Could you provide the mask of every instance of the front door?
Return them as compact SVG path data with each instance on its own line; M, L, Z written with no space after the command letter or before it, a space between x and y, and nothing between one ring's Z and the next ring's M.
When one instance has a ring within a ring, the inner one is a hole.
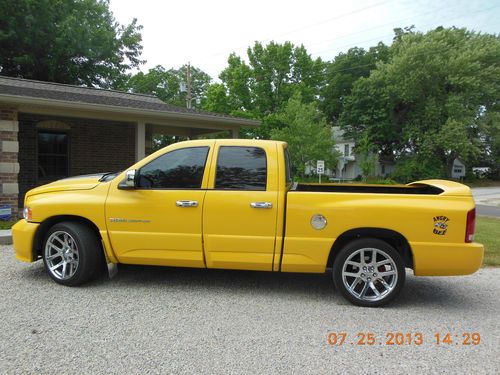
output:
M142 166L138 171L137 185L135 189L125 190L119 189L116 181L111 187L106 204L106 217L111 244L119 261L123 263L199 267L204 267L202 240L202 214L208 178L205 174L205 168L213 141L207 141L201 146L172 149Z
M277 178L277 161L267 158L268 151L272 151L271 156L277 152L271 149L275 144L266 145L267 149L245 145L245 141L232 141L226 145L225 141L217 141L215 158L216 166L212 170L204 205L203 227L206 262L208 268L223 268L272 271L275 243L278 207ZM242 146L233 146L236 142Z

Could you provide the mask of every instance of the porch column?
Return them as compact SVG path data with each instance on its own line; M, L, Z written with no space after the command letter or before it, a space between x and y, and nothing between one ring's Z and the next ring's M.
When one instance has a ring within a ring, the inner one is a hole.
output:
M19 191L18 180L19 167L18 154L19 150L18 135L19 125L17 115L17 110L10 108L0 107L0 198L0 216L6 216L10 213L14 219L17 217L18 209L18 195Z
M145 151L146 129L146 123L141 121L136 124L135 139L135 156L136 162L144 158L145 156Z
M239 129L232 129L231 131L231 135L233 139L235 139L239 138Z
M146 124L145 129L145 152L146 156L147 156L153 153L153 134L152 125L150 124Z

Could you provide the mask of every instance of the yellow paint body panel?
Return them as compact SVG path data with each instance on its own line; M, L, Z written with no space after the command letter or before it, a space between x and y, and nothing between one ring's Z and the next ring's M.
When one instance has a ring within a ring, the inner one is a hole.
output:
M267 156L267 186L266 191L242 191L220 190L214 189L216 163L212 163L209 172L209 180L204 209L203 225L204 249L208 268L221 268L272 271L276 237L278 211L283 208L278 204L278 165L276 157L268 157L277 154L277 144L273 142L262 142L256 145L255 141L241 140L217 141L213 160L217 160L219 149L224 146L251 146L263 148ZM251 202L269 202L273 205L271 209L256 209L251 207Z
M32 248L33 250L33 240L36 232L38 228L39 224L35 223L30 223L23 219L17 222L12 228L13 244L16 251L15 255L17 259L26 262L34 262Z
M293 272L323 272L334 240L347 231L358 228L380 228L394 231L406 238L413 250L415 244L419 250L413 252L415 273L425 275L439 275L440 268L447 267L447 274L462 274L465 263L475 265L478 259L479 245L474 246L464 243L465 237L466 213L475 207L471 196L459 196L421 195L350 193L292 192L287 193L287 204L285 242L283 253L282 270ZM433 217L444 215L449 218L447 234L443 237L433 234L434 222ZM316 214L321 214L326 217L328 223L325 229L317 231L310 224L310 218ZM450 256L452 247L458 249L455 254L459 259L436 266L432 260L443 260L440 255L433 255L432 251ZM421 251L420 243L427 243L426 248L434 250ZM470 248L470 252L459 250ZM428 262L420 258L428 258Z
M407 240L412 252L415 275L453 275L473 273L481 266L484 248L478 243L465 243L466 214L475 207L469 188L456 182L438 180L418 181L409 186L431 185L443 190L440 195L293 191L285 178L284 150L287 146L283 142L248 140L199 140L173 144L147 157L128 169L138 169L163 154L186 147L208 147L209 151L200 189L118 189L126 174L126 170L108 182L99 182L99 176L85 176L57 181L29 191L24 204L32 209L32 222L22 220L13 227L14 246L17 258L28 262L32 261L34 241L40 223L63 217L66 221L76 217L92 222L99 232L108 261L119 263L295 272L324 272L334 241L348 231L363 228L378 228L397 232ZM267 163L267 186L265 191L217 190L214 185L218 152L221 146L259 147L265 150ZM446 235L437 235L433 232L435 216L448 217ZM319 213L328 220L325 229L317 230L311 226L311 217ZM273 206L269 209L254 209L249 205L253 202L269 202ZM179 207L175 204L180 200L198 201L198 207Z
M446 243L442 244L413 242L411 245L414 256L414 272L416 276L426 276L467 275L476 272L481 266L484 254L484 249L483 245L476 243Z

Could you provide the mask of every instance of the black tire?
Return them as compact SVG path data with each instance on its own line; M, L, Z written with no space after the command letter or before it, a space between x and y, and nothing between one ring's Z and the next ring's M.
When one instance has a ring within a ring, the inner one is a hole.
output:
M335 259L332 273L335 286L345 299L358 306L369 307L380 307L389 303L400 293L405 281L405 266L401 255L390 245L384 241L372 238L354 240L343 247ZM384 258L388 259L385 265L376 265L382 262ZM362 264L361 253L365 259ZM375 253L375 260L372 259ZM343 272L345 268L345 278ZM357 262L360 266L355 265Z
M67 286L75 286L80 285L96 277L99 273L102 264L102 251L100 241L97 235L87 225L77 222L61 222L50 228L45 237L42 251L42 255L46 271L49 275L56 283ZM57 262L62 262L63 265L53 270L50 268L57 266ZM59 247L69 250L67 252L55 250ZM69 246L64 244L60 239L66 239ZM49 240L56 247L48 245ZM66 261L67 265L63 266Z

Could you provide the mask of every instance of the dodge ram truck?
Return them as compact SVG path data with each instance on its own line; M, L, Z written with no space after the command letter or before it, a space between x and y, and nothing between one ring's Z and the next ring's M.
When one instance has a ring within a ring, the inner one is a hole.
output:
M119 264L152 265L285 272L320 273L331 272L335 288L353 304L371 307L382 306L395 298L403 287L407 267L417 276L448 275L464 275L474 273L482 264L484 246L474 242L475 206L469 187L452 181L428 180L403 185L315 184L293 182L287 144L281 141L232 140L195 140L173 144L154 153L122 172L66 178L31 190L26 194L23 218L12 228L16 256L20 261L31 262L42 259L47 272L55 282L69 286L79 285L95 277L107 265L111 276Z

